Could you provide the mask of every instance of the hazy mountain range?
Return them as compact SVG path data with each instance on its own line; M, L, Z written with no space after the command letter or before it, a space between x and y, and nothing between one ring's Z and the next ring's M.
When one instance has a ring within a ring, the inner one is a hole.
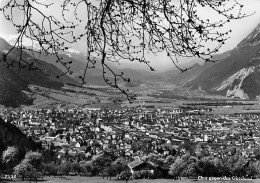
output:
M83 75L86 64L86 56L82 53L75 51L70 51L59 54L65 62L73 61L69 66L73 72L72 74L68 74L58 78L56 76L60 75L66 71L66 68L61 64L56 62L57 59L52 55L41 54L39 55L35 54L36 61L34 61L32 56L23 50L23 58L29 63L33 62L37 67L45 69L42 71L37 70L35 71L29 70L28 66L20 70L18 66L20 55L20 53L14 48L7 58L8 62L13 64L10 67L2 61L0 64L0 104L8 106L18 106L21 104L31 104L32 100L22 91L30 91L28 86L32 84L57 89L61 89L65 84L78 85L82 84L79 77ZM131 78L132 85L127 86L136 86L140 83L162 81L165 79L155 72L135 69L123 68L119 68L116 64L112 64L111 66L115 72L119 73L124 72L126 77ZM102 75L102 66L98 61L94 69L88 69L86 77L87 84L94 85L106 85L106 84ZM0 38L0 58L11 49L13 40L9 40L11 44L10 44L2 38Z
M124 72L126 77L131 78L131 83L135 86L141 83L145 83L162 82L186 86L195 89L205 90L209 93L226 95L232 97L238 97L243 99L250 98L254 98L260 95L260 68L259 64L260 58L260 23L254 30L233 49L224 53L215 56L214 59L219 61L215 63L210 63L198 64L201 60L192 60L195 63L189 71L182 73L177 69L159 73L136 68L123 66L110 63L113 70L118 73ZM70 50L60 54L65 62L73 61L70 66L73 73L70 75L65 75L60 78L55 77L61 74L66 70L61 64L56 62L56 58L51 55L35 55L37 59L36 66L44 68L44 72L36 71L29 71L28 68L22 69L18 69L18 61L20 57L20 53L14 49L7 58L15 66L7 68L6 64L2 62L0 64L0 104L12 106L17 106L24 103L28 104L32 102L22 91L28 90L28 85L33 84L58 89L62 87L65 83L69 84L80 85L80 81L79 76L83 74L86 64L86 56L82 53L75 50ZM98 61L94 69L87 70L86 84L97 85L105 85L102 74L102 66ZM0 37L0 57L10 49L13 40L6 41ZM32 63L32 57L29 53L23 52L23 58ZM184 67L183 68L190 65L190 62L180 66Z
M141 69L128 68L122 67L122 66L115 63L109 63L110 67L117 73L119 73L123 72L125 76L131 78L132 83L141 83L157 81L163 81L164 78L159 74L156 72L149 71L149 69L145 70ZM82 76L84 72L86 65L87 60L86 62L87 57L83 53L77 52L65 52L60 54L60 55L63 59L63 61L67 62L72 61L72 64L70 64L71 70L74 72L70 76L79 82L81 82L81 81L78 76ZM94 85L106 85L106 84L102 75L102 71L103 71L101 63L97 61L95 65L95 68L89 69L87 70L86 79L87 84ZM43 55L39 55L36 57L47 62L54 65L64 71L66 71L66 69L59 63L55 62L56 58L54 56L50 55L45 55L41 54ZM113 76L108 76L108 78Z

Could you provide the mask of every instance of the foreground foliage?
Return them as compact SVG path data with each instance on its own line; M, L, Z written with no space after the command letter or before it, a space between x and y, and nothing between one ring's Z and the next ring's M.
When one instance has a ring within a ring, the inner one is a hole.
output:
M25 177L32 178L38 178L44 175L50 176L51 175L59 176L70 175L95 176L100 176L110 178L113 176L117 176L118 178L129 179L131 174L128 165L133 159L125 156L116 156L115 154L106 152L102 154L82 159L64 157L59 159L55 158L43 158L49 153L41 153L29 151L19 163L19 151L14 147L9 147L2 153L2 166L7 167L5 170L5 174L14 174L21 175L23 180ZM214 156L204 152L205 150L201 149L197 149L202 147L198 146L194 153L187 151L184 154L176 156L164 156L152 153L142 157L142 161L150 162L158 167L162 170L165 170L169 173L166 175L162 172L150 176L150 178L171 178L200 176L207 177L246 177L251 178L260 176L260 160L254 158L250 158L237 154L228 155L220 157L221 156Z

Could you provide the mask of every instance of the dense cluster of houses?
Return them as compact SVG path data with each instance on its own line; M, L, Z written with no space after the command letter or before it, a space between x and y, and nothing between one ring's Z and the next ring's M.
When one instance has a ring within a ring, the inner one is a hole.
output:
M259 118L260 114L247 114L225 115L201 114L174 108L139 107L135 108L123 108L120 110L114 110L94 108L81 108L53 110L47 109L36 110L4 109L0 111L0 116L7 122L12 123L21 129L22 132L37 142L41 142L44 148L53 150L59 157L65 153L72 154L83 153L86 157L102 153L104 149L112 149L116 153L131 157L142 156L151 153L161 154L162 156L175 155L186 153L182 145L187 142L192 143L202 143L208 148L208 152L217 156L222 156L225 154L232 153L235 148L235 152L248 157L254 155L254 149L258 148L260 143L259 124ZM229 147L228 151L225 147Z

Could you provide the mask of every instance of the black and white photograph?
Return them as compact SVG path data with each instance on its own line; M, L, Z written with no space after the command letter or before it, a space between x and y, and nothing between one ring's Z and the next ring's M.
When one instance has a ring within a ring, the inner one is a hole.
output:
M0 183L176 183L260 183L260 0L0 0Z

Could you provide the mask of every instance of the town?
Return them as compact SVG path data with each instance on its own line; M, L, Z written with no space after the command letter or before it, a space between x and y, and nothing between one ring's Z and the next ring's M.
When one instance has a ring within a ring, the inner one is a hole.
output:
M161 170L160 175L166 175L170 170L172 175L179 176L183 175L182 170L178 173L173 167L174 163L178 163L177 159L185 157L189 154L189 157L199 158L204 156L222 159L229 157L243 157L244 163L254 162L260 159L260 152L259 113L250 113L222 115L211 114L204 110L190 110L179 108L147 106L133 107L135 108L126 107L121 109L115 110L96 108L47 109L28 110L18 109L3 109L0 113L0 117L7 123L11 123L19 128L27 137L40 144L43 149L51 151L56 162L80 162L93 159L93 157L101 156L108 152L112 153L116 157L123 157L131 172L135 177L156 177L154 173L160 166ZM168 160L173 158L168 166L162 165L158 159L152 160L154 156L160 159ZM150 176L140 174L144 170L148 170L154 172ZM96 174L90 171L88 171L88 175ZM72 169L66 173L72 173ZM207 173L203 176L210 176ZM242 176L251 176L249 174Z

